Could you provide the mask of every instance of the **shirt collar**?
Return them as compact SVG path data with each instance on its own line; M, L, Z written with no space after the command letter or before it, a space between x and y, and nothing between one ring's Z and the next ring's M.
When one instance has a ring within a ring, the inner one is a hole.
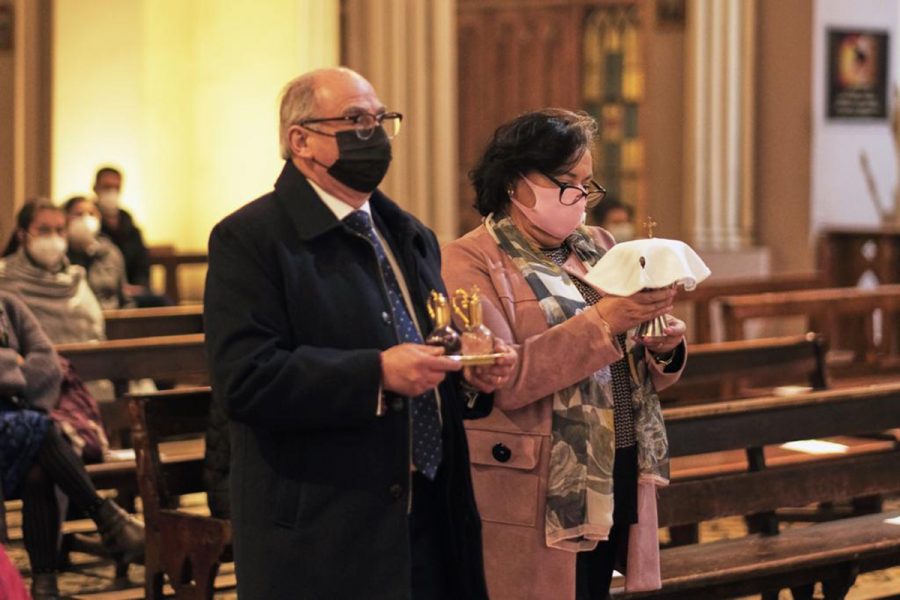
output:
M315 182L308 178L307 179L308 182L315 191L324 204L328 207L338 220L341 221L357 209L324 190ZM371 208L369 198L359 209L367 213L371 220Z

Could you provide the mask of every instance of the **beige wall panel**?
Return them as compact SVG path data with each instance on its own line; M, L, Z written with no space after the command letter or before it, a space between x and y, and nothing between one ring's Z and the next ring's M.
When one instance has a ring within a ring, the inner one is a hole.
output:
M770 248L772 272L800 271L814 268L814 257L809 242L811 133L812 0L760 0L758 18L756 165L756 216L760 243Z

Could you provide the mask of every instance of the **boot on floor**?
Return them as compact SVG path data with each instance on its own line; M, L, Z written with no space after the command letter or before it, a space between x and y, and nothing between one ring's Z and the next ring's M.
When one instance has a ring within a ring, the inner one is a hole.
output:
M60 600L60 595L58 587L56 571L47 573L33 573L32 577L31 592L32 600Z
M142 561L144 554L144 526L110 499L105 499L97 510L94 516L104 544L109 552L122 562L129 563Z

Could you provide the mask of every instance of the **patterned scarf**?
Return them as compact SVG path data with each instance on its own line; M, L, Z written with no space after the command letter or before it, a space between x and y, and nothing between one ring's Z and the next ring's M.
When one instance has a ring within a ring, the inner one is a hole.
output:
M610 366L605 366L585 379L554 393L552 399L551 453L545 519L546 542L549 547L569 551L584 551L594 549L598 542L607 539L612 525L613 503L613 470L615 447L613 384ZM582 312L588 305L566 272L529 243L507 215L496 220L490 214L483 223L497 243L520 271L536 296L551 328ZM668 481L668 445L658 398L645 362L643 347L633 343L628 335L625 352L628 356L632 399L635 409L635 434L638 450L638 468L641 478L665 485ZM606 253L596 245L586 229L578 228L565 242L588 269Z

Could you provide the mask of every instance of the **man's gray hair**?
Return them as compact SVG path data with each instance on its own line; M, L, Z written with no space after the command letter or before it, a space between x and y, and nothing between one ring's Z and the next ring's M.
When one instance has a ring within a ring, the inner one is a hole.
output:
M312 117L316 108L316 90L315 79L318 72L314 71L302 75L289 82L282 91L279 118L279 136L282 159L291 159L290 145L288 133L289 128L304 119Z

